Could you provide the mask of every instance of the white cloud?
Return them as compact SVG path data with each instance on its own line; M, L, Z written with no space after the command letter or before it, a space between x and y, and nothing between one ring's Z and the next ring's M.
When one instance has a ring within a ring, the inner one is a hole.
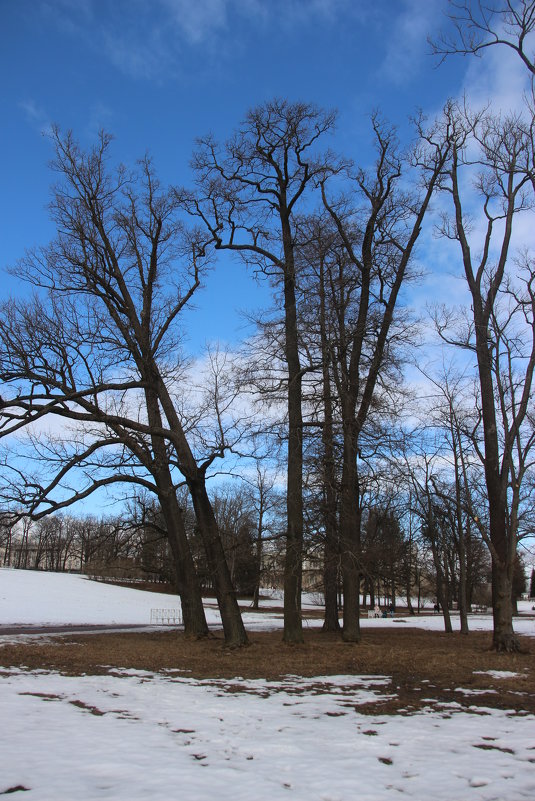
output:
M469 64L464 84L464 90L472 107L477 108L490 104L493 112L522 112L525 108L525 93L529 88L529 72L515 53L504 47L497 46L488 49L481 58L471 58Z
M164 71L170 69L173 59L166 42L162 39L158 28L147 31L142 40L136 33L107 29L101 31L101 37L100 46L111 63L122 73L134 78L153 78Z
M379 71L380 75L394 83L400 85L404 83L418 70L420 60L428 53L427 37L434 28L440 7L440 0L428 0L425 4L418 0L403 0L403 9L398 16L391 36L386 45L386 51L384 59Z
M189 0L161 0L162 6L170 16L171 22L176 29L192 44L199 44L214 33L226 27L228 15L229 0L197 0L193 2Z
M150 4L143 0L79 0L42 0L41 10L65 34L76 37L102 54L120 71L134 78L153 79L181 71L187 48L199 48L220 56L230 52L237 45L235 28L237 22L243 21L252 26L262 26L272 29L297 29L304 24L335 23L343 12L354 20L367 18L376 12L373 8L357 6L349 0L242 0L157 0Z
M28 122L41 133L45 135L50 133L51 129L51 123L48 113L32 98L28 98L19 102L19 106L24 113Z

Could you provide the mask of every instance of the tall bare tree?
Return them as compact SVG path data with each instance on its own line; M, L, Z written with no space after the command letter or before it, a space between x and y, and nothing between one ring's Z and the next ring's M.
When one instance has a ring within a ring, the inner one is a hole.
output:
M360 639L359 604L361 570L360 547L361 518L358 465L361 436L377 395L377 390L388 362L392 359L394 342L403 340L403 324L396 329L395 316L401 289L409 274L411 258L430 202L447 160L450 144L438 126L427 132L419 128L420 142L410 158L401 156L394 130L375 115L372 120L377 155L374 168L369 171L359 170L349 172L349 191L343 198L330 196L328 178L322 181L323 203L337 230L345 252L345 260L336 264L337 275L330 276L331 307L335 327L331 346L333 374L340 405L343 433L343 447L340 504L340 529L344 606L343 638L354 642ZM411 168L415 170L421 189L407 193L402 187L402 179L408 182Z
M308 104L274 100L251 110L233 137L221 148L211 136L200 140L193 160L198 188L196 193L177 191L178 198L204 226L216 249L236 252L269 276L280 295L284 314L284 355L287 372L288 459L287 464L287 530L284 593L284 641L302 642L301 599L303 536L303 467L302 390L303 368L299 348L297 279L295 257L296 235L294 220L299 208L306 203L308 190L334 168L331 155L318 156L317 142L333 128L335 115Z
M484 469L489 517L489 530L480 522L480 532L489 545L492 561L494 628L493 643L497 650L513 651L520 647L512 625L511 585L517 548L516 512L529 452L533 444L532 417L533 412L532 389L535 364L535 269L530 254L524 254L521 262L513 259L513 231L519 215L533 206L534 198L529 187L534 177L534 155L532 129L520 118L499 118L488 115L472 115L451 105L447 112L452 148L448 171L449 181L442 186L450 194L453 211L451 218L445 218L441 229L444 236L457 243L472 307L463 324L455 328L447 313L438 322L438 330L444 340L474 355L479 384L479 410L482 433L474 431L473 442ZM470 177L477 196L484 237L478 251L473 223L474 211L467 186Z
M142 160L137 171L129 172L121 165L114 173L107 165L110 137L101 133L98 145L87 153L81 150L70 133L63 137L57 129L53 134L56 157L54 167L60 178L50 207L59 233L50 245L27 255L18 270L42 292L49 292L45 326L35 304L7 304L2 319L2 378L15 388L2 405L8 432L50 414L84 423L97 423L127 444L131 455L136 453L135 437L143 436L150 445L153 474L163 508L186 549L187 542L180 532L180 516L168 470L173 462L178 467L190 492L218 598L226 641L237 646L247 641L206 486L206 471L221 452L222 444L198 464L191 448L174 397L181 370L179 317L199 285L199 266L204 260L182 226L175 197L160 188L149 158ZM94 442L90 453L103 443Z

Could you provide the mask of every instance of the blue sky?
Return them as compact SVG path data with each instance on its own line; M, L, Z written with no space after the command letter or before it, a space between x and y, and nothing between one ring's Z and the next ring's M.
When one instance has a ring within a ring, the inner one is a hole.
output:
M52 175L46 166L52 152L43 131L52 122L73 130L83 145L90 146L101 126L115 135L114 154L128 164L149 150L164 184L190 182L189 161L195 137L211 131L219 138L227 138L248 108L276 96L313 102L340 110L335 147L358 160L367 158L370 138L367 115L376 107L407 135L407 117L420 107L434 114L448 97L460 94L468 84L477 92L500 91L500 75L508 88L516 67L500 54L482 60L454 59L439 67L429 52L427 35L436 35L445 22L445 0L171 0L0 0L0 62L2 113L0 159L0 269L14 264L27 247L44 242L53 234L46 207ZM226 264L212 274L191 318L191 347L198 348L205 339L221 338L233 343L241 334L236 308L262 303L263 295L241 266ZM2 280L2 295L18 290L14 278Z

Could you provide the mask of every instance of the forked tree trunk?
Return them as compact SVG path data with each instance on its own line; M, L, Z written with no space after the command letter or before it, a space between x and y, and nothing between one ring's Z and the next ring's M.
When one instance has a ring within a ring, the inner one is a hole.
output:
M208 635L208 627L204 610L200 585L186 533L182 512L179 506L169 467L166 444L160 436L152 435L151 439L153 456L151 470L158 489L158 496L167 531L167 536L173 558L173 564L177 590L180 596L185 635L193 637L202 637ZM145 395L148 418L151 425L155 430L163 428L157 395L152 388L146 388Z
M199 580L196 571L186 534L182 512L179 507L174 490L171 496L160 496L160 502L167 530L167 536L173 557L173 563L177 587L181 600L183 624L186 636L200 638L208 635L208 627L204 610Z
M249 644L241 616L213 509L206 488L206 480L204 474L198 467L185 436L182 425L168 391L155 365L151 383L157 387L158 398L174 436L173 442L180 469L185 478L192 501L196 520L206 556L208 567L215 591L222 622L226 644L233 647Z
M213 509L207 493L204 478L200 477L196 479L186 479L192 500L196 518L206 554L208 567L215 591L221 616L226 645L233 647L247 645L248 641L226 559Z

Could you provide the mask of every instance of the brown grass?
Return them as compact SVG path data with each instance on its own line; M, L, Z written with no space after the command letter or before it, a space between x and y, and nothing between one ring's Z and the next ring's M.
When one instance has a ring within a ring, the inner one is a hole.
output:
M183 633L169 630L155 633L118 633L71 635L0 648L0 663L7 671L11 667L50 669L72 675L109 673L115 668L134 668L157 672L171 669L183 671L188 676L206 679L263 678L275 680L289 674L309 677L341 674L389 676L391 680L384 693L396 693L395 701L386 699L370 706L368 711L398 712L409 713L429 704L456 701L476 712L478 707L496 707L520 713L535 712L535 686L534 645L528 637L522 639L525 652L517 654L498 654L490 650L490 635L476 632L466 636L405 628L400 630L366 629L359 645L344 644L339 637L316 630L306 631L304 645L290 646L281 643L281 632L258 632L251 635L251 646L239 649L226 649L220 635L201 641L186 639ZM481 671L489 670L511 671L520 674L513 678L497 679ZM484 691L474 695L463 694L462 689Z

